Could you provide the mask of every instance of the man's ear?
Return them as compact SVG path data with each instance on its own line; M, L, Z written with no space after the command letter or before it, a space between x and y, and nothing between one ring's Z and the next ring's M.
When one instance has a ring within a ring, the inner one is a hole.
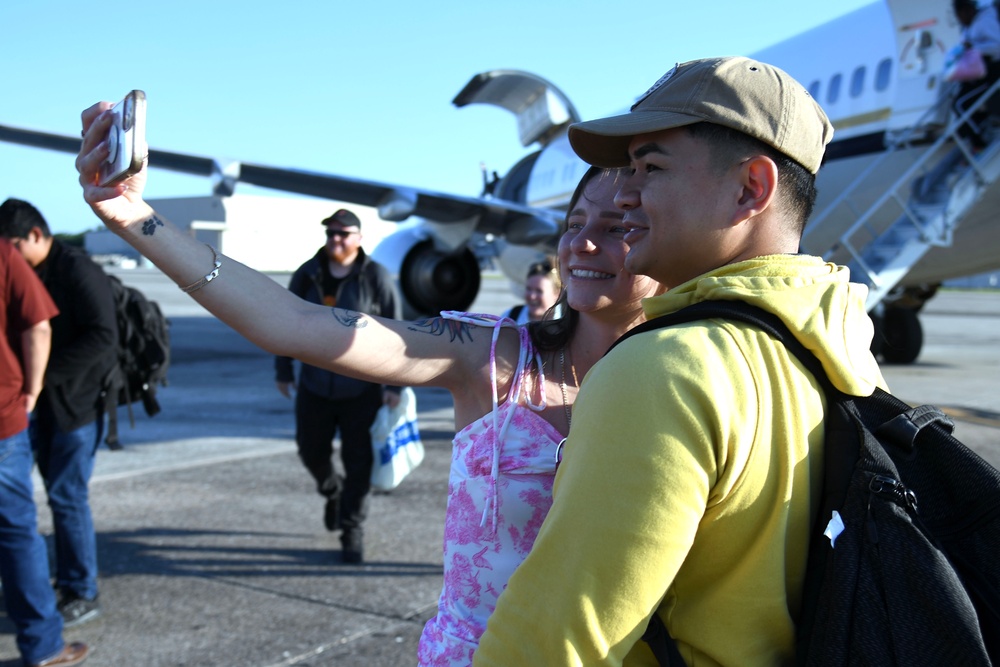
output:
M733 223L740 223L760 214L770 206L776 195L778 184L778 171L777 166L771 158L763 155L756 155L745 160L739 167L739 177L742 188L734 215Z

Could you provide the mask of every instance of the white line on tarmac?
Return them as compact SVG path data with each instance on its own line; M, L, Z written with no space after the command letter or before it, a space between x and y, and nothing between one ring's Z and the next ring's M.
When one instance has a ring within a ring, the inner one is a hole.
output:
M285 441L285 443L264 449L258 449L253 451L227 455L208 457L169 464L161 464L128 470L94 475L89 483L95 483L120 480L151 474L183 470L225 463L289 453L295 451L294 444Z

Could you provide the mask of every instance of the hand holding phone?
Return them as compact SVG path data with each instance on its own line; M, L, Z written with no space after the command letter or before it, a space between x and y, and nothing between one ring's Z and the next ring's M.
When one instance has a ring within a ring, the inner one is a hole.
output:
M109 155L101 165L99 172L99 183L103 188L119 182L140 171L148 152L145 135L146 107L146 100L144 92L140 90L133 90L111 109L114 116L108 136Z

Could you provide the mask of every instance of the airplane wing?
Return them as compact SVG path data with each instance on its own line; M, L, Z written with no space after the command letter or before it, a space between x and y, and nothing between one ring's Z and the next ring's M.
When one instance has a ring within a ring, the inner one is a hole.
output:
M240 162L222 163L211 158L155 149L149 149L149 167L213 178L215 194L222 196L231 195L237 182L299 194L375 207L382 219L399 222L415 215L434 223L448 225L476 221L475 228L477 232L501 235L511 244L532 245L551 240L558 232L561 215L558 211L530 207L520 203L493 198L466 197L336 175ZM80 138L0 125L0 141L75 154L79 152Z
M383 239L373 256L397 274L404 301L404 312L408 318L439 313L443 310L466 310L474 300L480 285L480 261L469 245L474 233L502 239L504 248L522 248L521 255L534 257L540 253L538 246L555 244L563 215L557 210L530 206L498 197L466 197L336 175L241 162L222 163L211 158L150 148L149 167L211 178L215 196L231 196L239 182L282 191L374 207L383 220L399 222L415 216L418 226L402 226L392 239ZM74 154L79 153L81 138L0 125L0 141ZM501 265L511 278L524 275L523 261L510 267L501 261Z
M241 163L239 181L263 187L376 207L381 218L390 221L401 221L413 215L438 223L463 223L479 216L476 231L504 236L508 242L523 245L532 245L552 238L558 231L561 214L554 211L534 208L507 200L466 197L327 174Z
M480 238L490 238L493 257L507 276L522 281L529 263L554 246L564 214L559 210L575 187L582 163L569 153L565 137L567 125L580 119L576 110L560 89L538 76L518 70L494 70L474 76L452 102L458 107L474 104L488 104L508 110L516 117L521 145L539 144L540 148L521 159L502 179L497 179L484 197L467 197L337 175L235 161L225 163L212 158L150 148L149 167L210 178L214 196L231 196L240 182L271 189L373 207L382 219L393 223L415 218L416 225L404 225L373 248L373 256L398 276L408 317L448 310L465 310L473 302L480 286ZM0 125L0 141L74 154L79 153L81 138ZM528 205L529 178L541 164L547 172L539 177L553 190L538 200L546 204ZM556 159L539 161L545 149L553 149ZM567 161L575 168L566 170Z

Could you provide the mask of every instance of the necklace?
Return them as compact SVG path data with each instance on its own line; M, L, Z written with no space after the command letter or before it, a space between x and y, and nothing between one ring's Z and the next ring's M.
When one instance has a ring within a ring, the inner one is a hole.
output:
M560 348L560 354L561 376L560 388L562 396L563 405L567 421L567 433L571 425L571 410L568 401L566 383L566 375L565 348ZM558 466L562 459L562 451L567 439L564 438L558 443L555 454L555 463ZM578 388L579 384L577 379L576 372L571 359L571 371L574 381Z
M567 421L567 428L571 427L571 409L568 402L566 382L566 373L565 346L560 351L561 379L560 387L562 396L563 405ZM571 372L577 387L578 385L575 369L572 365L572 358L571 361Z

